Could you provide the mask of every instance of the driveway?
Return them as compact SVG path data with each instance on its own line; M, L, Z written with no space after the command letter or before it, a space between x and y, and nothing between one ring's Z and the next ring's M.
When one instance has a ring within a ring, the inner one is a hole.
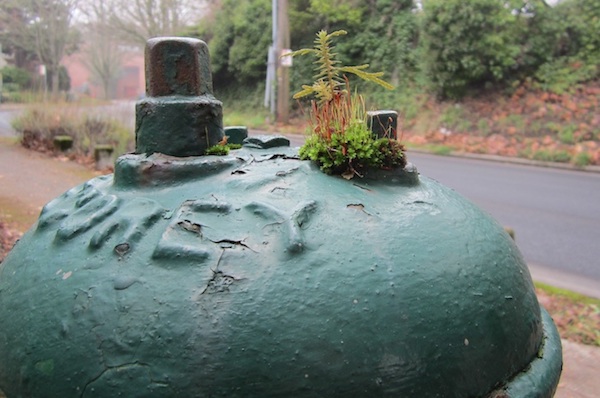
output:
M98 174L85 167L67 160L54 158L22 148L15 138L0 137L0 218L13 223L22 231L26 230L36 221L43 206L51 199L58 196L70 188L92 178Z

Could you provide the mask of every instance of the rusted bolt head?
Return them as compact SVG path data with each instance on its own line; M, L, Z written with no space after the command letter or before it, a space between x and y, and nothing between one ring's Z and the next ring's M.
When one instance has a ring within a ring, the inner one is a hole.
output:
M168 37L161 37L147 40L145 56L146 74L146 92L148 96L155 97L179 95L184 96L196 96L212 94L212 78L210 70L209 53L206 43L201 40L190 38Z

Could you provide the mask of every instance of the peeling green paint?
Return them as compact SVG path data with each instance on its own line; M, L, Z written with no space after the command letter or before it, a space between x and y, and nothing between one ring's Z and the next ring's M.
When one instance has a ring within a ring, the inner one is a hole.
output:
M118 161L114 176L101 176L73 189L46 205L37 224L22 238L0 268L0 385L8 396L36 396L114 396L118 390L123 396L274 396L399 396L482 397L522 372L531 376L542 396L552 396L560 371L560 343L551 339L553 324L541 316L529 273L513 241L495 221L453 191L417 174L415 169L380 172L355 182L325 175L309 162L298 160L294 149L282 147L265 150L246 147L223 157L202 157L179 160L163 155L126 155ZM52 384L30 372L50 357L55 359ZM534 374L532 370L544 338L555 354ZM515 386L513 397L528 396Z

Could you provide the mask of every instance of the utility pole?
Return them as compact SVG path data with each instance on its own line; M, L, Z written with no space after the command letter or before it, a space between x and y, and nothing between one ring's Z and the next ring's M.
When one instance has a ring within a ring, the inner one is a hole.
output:
M288 11L288 0L277 0L277 41L276 45L277 83L277 121L281 123L288 123L289 119L289 66L282 66L282 50L290 48L290 37Z
M266 77L264 106L270 109L270 114L274 117L269 121L274 123L276 112L276 72L278 63L276 54L277 34L277 0L272 0L272 39L271 44L268 49L268 57Z
M6 62L5 63L4 56L2 50L2 45L0 42L0 103L2 102L3 92L3 79L2 72L1 72L4 67Z

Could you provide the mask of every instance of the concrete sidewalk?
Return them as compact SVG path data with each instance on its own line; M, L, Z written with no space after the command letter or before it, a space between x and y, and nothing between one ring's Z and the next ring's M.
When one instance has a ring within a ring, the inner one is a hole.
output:
M67 161L63 161L23 149L14 140L0 139L0 217L9 217L25 228L29 227L36 219L43 205L70 188L88 180L97 174L82 166ZM600 347L587 346L563 340L563 346L564 366L556 397L561 398L595 398L600 396Z
M555 398L596 398L600 396L600 347L587 346L564 340L562 340L563 350L563 369L557 392Z

